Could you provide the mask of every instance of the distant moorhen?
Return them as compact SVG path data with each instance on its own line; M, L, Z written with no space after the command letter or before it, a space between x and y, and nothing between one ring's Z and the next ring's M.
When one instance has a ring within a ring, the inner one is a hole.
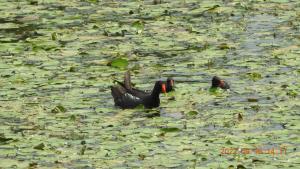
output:
M126 71L124 77L124 81L123 83L116 80L115 82L116 82L120 85L126 89L127 89L127 92L137 97L141 97L145 95L146 94L150 94L150 92L145 91L137 89L132 87L131 80L130 72L128 71ZM166 82L167 83L163 82L162 83L166 84L166 91L167 93L174 90L174 79L173 79L169 77Z
M127 90L124 86L120 85L118 85L111 87L111 93L114 99L115 105L121 107L122 109L133 108L137 107L139 105L144 105L145 108L152 108L157 107L160 105L160 101L159 94L162 93L166 93L166 86L163 82L159 81L157 81L151 93L147 93L145 92L144 94L140 93L138 95L134 95Z
M214 88L218 88L219 87L223 89L230 89L230 87L228 83L220 78L216 76L214 76L212 80L212 84L211 89Z
M169 77L167 79L166 87L166 91L167 93L174 90L174 83L175 83L173 78Z

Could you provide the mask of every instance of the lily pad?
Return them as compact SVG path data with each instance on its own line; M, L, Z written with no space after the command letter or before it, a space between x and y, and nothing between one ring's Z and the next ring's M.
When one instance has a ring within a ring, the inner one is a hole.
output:
M196 111L190 111L186 114L189 116L195 116L199 113Z
M118 68L125 69L128 65L129 64L128 60L127 60L123 58L118 58L113 60L107 65L110 66Z
M133 27L131 28L134 28L137 34L141 34L144 30L144 23L141 21L136 21L134 22L133 22L131 26Z
M61 105L57 105L54 109L51 110L52 113L63 113L67 111L67 109Z
M34 149L40 150L44 150L45 146L44 143L41 143L39 144L35 146L34 145Z
M167 132L165 133L172 132L177 132L182 131L180 129L175 127L170 127L172 128L163 128L159 129L163 132Z

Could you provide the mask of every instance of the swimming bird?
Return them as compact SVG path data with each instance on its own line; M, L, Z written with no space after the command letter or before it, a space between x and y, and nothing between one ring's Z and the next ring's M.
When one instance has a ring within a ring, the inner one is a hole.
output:
M218 88L218 87L222 89L230 89L230 87L228 83L224 80L223 80L217 76L214 76L212 79L211 89L214 88Z
M134 94L133 89L131 92L123 86L118 84L119 85L113 86L111 88L111 93L114 99L115 105L116 106L120 107L123 109L134 108L138 106L138 105L142 105L146 108L150 108L159 107L160 103L160 99L159 97L160 93L166 93L166 85L161 81L156 81L156 82L151 92L147 93L147 92L144 93L138 92L138 94Z

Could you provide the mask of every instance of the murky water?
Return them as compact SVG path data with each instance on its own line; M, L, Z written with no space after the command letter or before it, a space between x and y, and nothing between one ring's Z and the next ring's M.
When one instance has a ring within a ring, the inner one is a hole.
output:
M148 168L227 168L233 167L258 168L296 168L299 163L299 75L300 71L299 48L299 17L298 10L299 2L295 1L242 2L236 1L205 1L187 0L185 1L164 1L155 5L150 1L141 2L129 1L85 1L79 2L49 1L18 1L14 2L0 1L0 138L0 164L4 168ZM115 79L121 80L126 69L132 69L132 81L140 89L151 90L155 81L159 79L163 80L170 76L175 77L176 91L162 96L160 108L149 110L141 108L130 110L122 110L115 107L110 92L110 87ZM222 153L222 148L258 148L271 149L273 146L277 151L282 147L288 148L285 155L262 154ZM208 91L211 79L216 74L230 83L231 91L212 93ZM126 68L117 68L108 65L116 58L126 59L129 64Z

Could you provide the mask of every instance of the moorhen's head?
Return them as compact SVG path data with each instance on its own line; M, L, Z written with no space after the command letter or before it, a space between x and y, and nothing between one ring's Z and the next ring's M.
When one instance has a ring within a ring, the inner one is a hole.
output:
M230 87L228 83L216 76L214 76L212 80L212 87L211 85L212 88L219 87L223 89L229 89Z
M175 82L173 78L169 77L167 78L166 91L166 92L170 92L170 91L174 90L174 84Z
M156 81L154 88L154 92L155 91L159 93L166 93L167 92L166 89L166 84L161 81Z

